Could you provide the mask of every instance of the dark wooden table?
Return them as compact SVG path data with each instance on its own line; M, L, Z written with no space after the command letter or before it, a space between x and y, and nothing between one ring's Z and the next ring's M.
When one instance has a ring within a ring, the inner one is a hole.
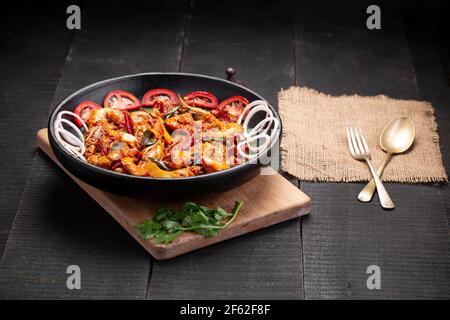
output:
M37 5L26 2L3 14L1 24L2 38L0 42L1 162L0 237L0 298L120 298L124 299L223 298L304 299L327 298L450 298L449 190L447 185L422 185L388 184L389 190L398 207L394 212L383 211L375 200L366 205L354 200L362 184L312 183L290 179L313 198L313 210L310 216L281 224L168 261L156 262L107 214L44 155L36 150L35 132L46 125L49 110L62 98L87 84L110 77L146 71L180 71L222 76L227 66L237 69L237 78L276 104L278 90L294 85L307 86L331 94L386 95L397 98L429 100L434 104L440 134L442 155L448 172L450 161L450 93L447 80L449 43L443 30L448 21L444 4L381 1L382 30L368 30L365 25L369 1L346 1L345 5L329 1L276 1L262 5L260 1L213 1L181 0L139 3L86 1L82 3L82 30L71 31L66 28L66 4ZM68 290L66 269L70 264L81 267L81 290ZM369 290L366 285L368 265L378 265L381 269L381 290Z

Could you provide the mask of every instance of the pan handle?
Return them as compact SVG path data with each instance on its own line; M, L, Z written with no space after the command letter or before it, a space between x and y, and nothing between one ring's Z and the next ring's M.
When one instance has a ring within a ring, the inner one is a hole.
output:
M235 69L231 67L229 67L225 69L226 79L227 80L234 83L241 85L245 87L247 87L246 83L236 79L235 75L236 73Z
M226 80L228 80L228 81L236 83L237 82L235 78L235 72L234 68L230 67L228 67L225 71L226 76Z

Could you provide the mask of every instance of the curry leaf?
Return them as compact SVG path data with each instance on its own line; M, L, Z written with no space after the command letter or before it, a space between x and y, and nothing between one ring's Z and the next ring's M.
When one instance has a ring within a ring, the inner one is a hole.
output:
M164 119L167 119L174 115L178 110L181 107L177 106L173 108L166 113L165 112Z
M153 132L149 130L146 130L143 134L142 136L141 143L142 146L147 147L154 145L157 141L157 140Z
M156 164L157 164L159 168L167 171L171 171L171 170L163 161L153 157L149 156L148 159L152 161Z

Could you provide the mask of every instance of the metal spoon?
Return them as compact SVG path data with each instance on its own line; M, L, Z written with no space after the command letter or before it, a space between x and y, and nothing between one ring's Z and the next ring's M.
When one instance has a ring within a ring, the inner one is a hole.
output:
M383 130L380 136L380 144L382 148L386 153L383 161L377 171L378 176L381 176L385 167L390 160L393 154L403 153L410 148L414 140L415 134L415 129L412 122L409 118L403 117L394 120L387 125ZM368 202L371 200L376 188L373 178L358 195L358 199L363 202Z

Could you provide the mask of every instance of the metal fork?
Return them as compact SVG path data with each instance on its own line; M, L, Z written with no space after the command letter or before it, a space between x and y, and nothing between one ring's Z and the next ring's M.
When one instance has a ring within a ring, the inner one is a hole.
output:
M354 159L360 161L364 160L369 167L375 182L379 197L380 202L382 207L388 209L392 209L396 207L393 202L389 196L385 188L370 161L371 159L371 154L368 147L367 143L363 136L360 128L358 127L349 125L347 128L347 134L349 149L351 154Z

